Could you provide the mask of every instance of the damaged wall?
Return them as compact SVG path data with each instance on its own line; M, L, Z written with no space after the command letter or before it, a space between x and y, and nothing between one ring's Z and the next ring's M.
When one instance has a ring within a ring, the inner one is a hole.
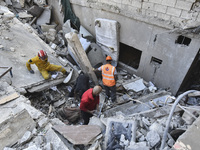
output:
M120 42L142 51L139 67L136 69L131 69L131 72L142 77L148 81L153 81L157 85L166 88L170 87L173 93L176 94L198 51L200 46L198 41L198 37L187 35L182 35L191 38L191 42L187 45L176 43L178 38L181 34L176 33L176 27L183 28L193 25L197 25L200 17L199 12L195 10L189 10L195 6L194 0L183 1L177 0L171 0L168 2L164 0L155 1L151 0L142 2L138 0L132 1L103 1L98 2L94 0L88 1L83 0L79 1L75 0L71 0L74 12L79 18L82 25L94 35L95 35L95 19L99 18L103 18L115 20L120 23ZM123 52L123 49L119 50Z

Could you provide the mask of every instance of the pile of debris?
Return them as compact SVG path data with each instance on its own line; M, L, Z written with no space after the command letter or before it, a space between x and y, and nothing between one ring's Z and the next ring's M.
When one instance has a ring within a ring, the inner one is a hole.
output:
M187 131L199 115L199 98L200 94L197 92L181 97L181 100L172 114L171 119L169 114L173 107L176 98L172 96L170 92L157 87L151 82L147 82L133 74L129 74L126 70L118 67L117 96L117 102L113 104L110 100L105 101L105 92L103 91L100 96L100 112L95 116L90 119L89 125L81 125L82 121L80 117L79 106L80 101L66 97L74 84L63 84L46 89L41 92L35 93L28 93L24 96L19 94L14 87L5 82L0 81L0 109L2 116L0 120L0 149L9 150L23 149L27 150L36 149L54 149L87 150L105 149L110 150L123 149L127 150L158 149L163 146L165 150L172 148L180 135ZM78 70L86 70L85 63L91 62L90 68L96 68L104 63L104 59L101 48L94 42L94 38L81 26L80 31L73 29L69 19L64 24L61 30L56 29L57 24L51 23L51 6L47 5L46 1L23 1L8 0L0 3L6 5L13 11L15 15L9 16L0 12L1 17L4 18L4 23L6 22L6 17L10 19L17 17L21 22L30 24L35 30L39 37L49 44L57 55L61 63L65 66L69 64ZM78 56L74 53L72 41L81 47L86 53ZM59 118L58 111L66 107L70 109L65 110L71 113L64 120ZM91 87L97 83L102 84L100 79L96 79L93 72L88 71L91 78ZM5 28L9 26L2 23L1 28ZM169 122L169 129L167 126L166 122ZM94 59L94 54L99 57ZM167 138L165 135L167 128Z

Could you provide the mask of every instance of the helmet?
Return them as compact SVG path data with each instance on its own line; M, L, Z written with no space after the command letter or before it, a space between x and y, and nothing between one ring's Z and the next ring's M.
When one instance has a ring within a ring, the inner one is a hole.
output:
M112 57L111 56L107 56L106 59L106 61L111 61L112 59Z
M38 57L43 60L45 60L47 57L47 53L45 51L41 50L38 52Z

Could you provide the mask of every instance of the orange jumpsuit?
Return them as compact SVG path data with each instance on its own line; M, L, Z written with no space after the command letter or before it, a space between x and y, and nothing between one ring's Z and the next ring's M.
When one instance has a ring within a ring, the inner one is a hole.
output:
M44 79L48 79L50 78L50 74L47 72L52 71L61 71L64 75L66 72L66 70L61 66L56 65L52 64L51 65L48 61L48 59L47 57L44 61L42 60L37 56L35 56L35 57L28 60L28 62L26 62L26 66L29 71L33 69L31 69L31 64L35 64L38 68L38 69L44 78Z

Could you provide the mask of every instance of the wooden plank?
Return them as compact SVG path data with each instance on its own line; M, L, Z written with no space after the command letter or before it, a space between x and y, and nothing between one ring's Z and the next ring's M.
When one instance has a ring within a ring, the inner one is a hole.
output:
M20 95L16 92L14 93L13 93L7 96L0 99L0 105L4 104L19 97Z
M84 50L76 33L71 33L73 32L66 34L65 37L67 40L69 49L71 50L76 60L80 66L81 70L85 73L89 75L89 76L93 81L96 84L98 84L98 80L94 72L90 62Z

